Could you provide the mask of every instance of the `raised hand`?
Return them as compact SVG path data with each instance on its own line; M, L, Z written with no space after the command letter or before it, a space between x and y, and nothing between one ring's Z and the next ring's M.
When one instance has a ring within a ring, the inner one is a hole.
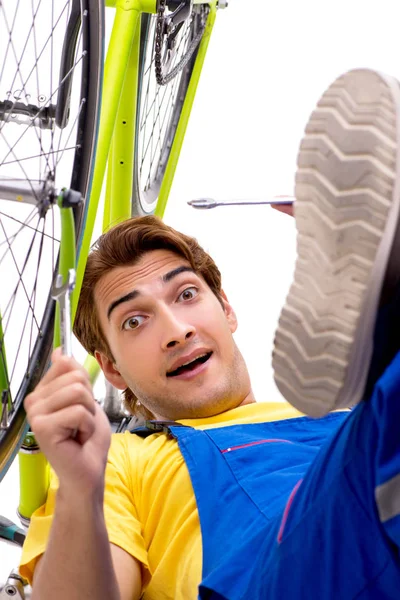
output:
M104 485L104 474L111 435L111 431L107 417L94 399L88 375L84 368L73 358L62 355L59 348L52 354L52 365L34 391L26 397L24 405L31 428L41 448L58 476L60 483L60 489L69 494L89 494Z

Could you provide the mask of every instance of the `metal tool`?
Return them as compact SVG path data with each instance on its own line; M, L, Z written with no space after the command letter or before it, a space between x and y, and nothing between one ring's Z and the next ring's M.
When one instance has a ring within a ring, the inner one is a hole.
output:
M72 344L71 323L70 300L70 295L75 286L76 274L74 269L69 269L67 278L65 283L63 285L63 276L59 273L56 280L57 281L53 284L51 292L52 298L58 301L60 310L60 321L61 343L63 354L68 356L72 356Z
M61 344L63 354L67 356L72 356L72 335L71 322L70 299L70 295L75 286L76 274L75 269L69 269L67 279L65 283L62 283L63 279L62 275L58 274L55 284L53 284L51 294L52 294L52 298L58 301L60 310L60 322ZM75 429L72 434L71 438L75 439L79 430Z
M261 205L269 205L273 204L278 205L292 205L295 201L295 197L280 195L282 196L275 196L268 200L244 200L230 201L218 202L210 198L203 198L191 200L186 203L194 208L201 209L209 209L214 208L220 206L238 206Z

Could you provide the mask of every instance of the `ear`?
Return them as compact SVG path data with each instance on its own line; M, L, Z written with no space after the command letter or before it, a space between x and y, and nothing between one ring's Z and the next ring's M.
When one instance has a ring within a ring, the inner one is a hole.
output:
M94 355L102 370L106 379L116 388L121 390L125 390L128 386L120 373L117 369L115 363L111 360L104 354L101 352L95 351Z
M238 324L237 318L235 313L226 296L225 292L222 289L220 293L223 307L229 326L232 333L233 333L237 330Z

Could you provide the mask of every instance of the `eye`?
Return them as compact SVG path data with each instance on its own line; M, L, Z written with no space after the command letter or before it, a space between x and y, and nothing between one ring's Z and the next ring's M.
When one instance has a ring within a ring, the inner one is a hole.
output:
M123 330L132 330L136 329L144 322L145 318L146 317L142 316L138 315L138 316L131 317L124 322L122 326Z
M187 288L179 295L178 300L181 299L184 301L187 301L193 299L198 293L198 289L195 287L190 287L188 288Z

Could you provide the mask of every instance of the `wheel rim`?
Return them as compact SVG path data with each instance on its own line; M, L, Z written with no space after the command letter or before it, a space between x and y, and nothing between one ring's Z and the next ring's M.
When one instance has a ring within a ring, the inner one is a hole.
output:
M82 29L77 35L77 44L71 59L71 66L62 78L63 84L72 81L70 108L67 125L61 129L56 123L56 105L60 106L61 89L59 83L59 76L64 35L74 9L81 6L74 1L37 0L28 7L31 12L27 14L26 3L3 0L0 4L0 275L0 316L2 328L0 332L0 362L7 367L6 382L0 381L0 395L5 384L9 391L8 410L9 423L22 400L20 390L26 388L26 380L33 377L28 368L35 348L40 355L40 342L50 333L42 328L43 317L49 309L49 292L57 262L60 236L60 228L55 199L62 187L70 187L73 182L80 142L80 121L86 99L81 97L81 80L86 54L82 40ZM0 428L0 443L6 430Z

